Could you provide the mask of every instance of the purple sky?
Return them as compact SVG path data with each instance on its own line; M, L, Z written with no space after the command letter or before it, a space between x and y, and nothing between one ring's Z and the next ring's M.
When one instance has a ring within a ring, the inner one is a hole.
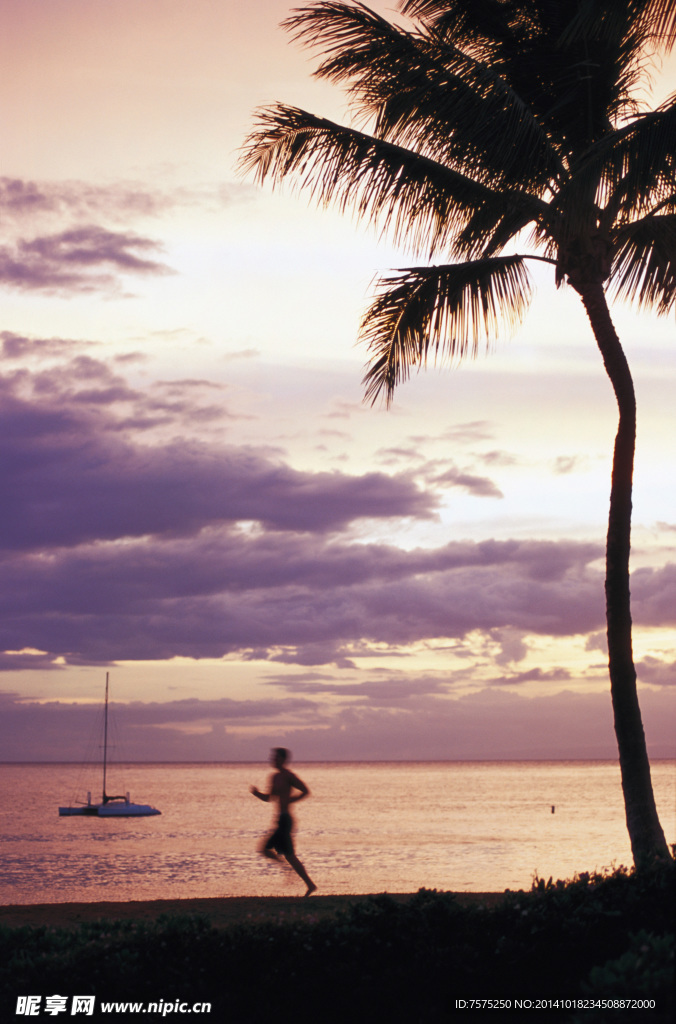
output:
M344 118L344 98L310 77L311 63L275 26L289 10L278 0L258 4L58 0L49 18L41 0L6 0L0 18L6 132L0 194L5 229L0 250L0 448L4 485L0 515L2 760L78 759L110 670L124 756L134 759L262 759L271 743L291 746L297 759L614 757L604 637L603 550L615 409L579 303L542 273L527 322L485 361L414 378L388 412L360 401L364 353L354 345L372 274L407 258L335 212L312 210L289 193L262 191L235 176L236 157L255 105L279 99ZM642 708L652 756L675 756L676 584L673 448L674 325L616 307L616 321L635 373L639 411L632 591ZM654 81L657 96L674 86L673 60Z

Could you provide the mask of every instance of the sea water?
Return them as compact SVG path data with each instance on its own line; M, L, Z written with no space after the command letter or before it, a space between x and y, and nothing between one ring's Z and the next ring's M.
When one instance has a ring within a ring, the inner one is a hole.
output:
M570 878L577 873L631 864L618 766L611 761L569 762L315 763L291 765L311 789L311 798L294 805L296 852L323 894L415 892L420 888L480 892L530 888L534 877ZM114 765L109 772L109 790L158 807L162 816L135 819L59 818L57 808L92 789L95 798L98 777L84 777L80 766L49 764L0 764L0 904L301 894L304 886L291 870L261 858L256 850L272 822L274 808L251 797L249 786L265 787L270 769L262 764L157 764ZM668 843L676 842L676 761L657 761L652 764L653 785Z

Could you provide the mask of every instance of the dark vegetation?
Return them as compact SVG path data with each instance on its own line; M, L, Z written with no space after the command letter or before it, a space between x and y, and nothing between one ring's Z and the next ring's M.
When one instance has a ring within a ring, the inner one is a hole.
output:
M656 1009L512 1009L472 1012L470 1018L572 1022L671 1022L674 1012L674 884L676 868L673 862L639 873L621 868L610 875L582 874L570 882L536 880L529 892L508 892L498 906L461 906L452 893L422 890L403 903L387 895L368 897L330 919L297 921L261 920L217 930L205 918L162 918L154 922L96 922L72 930L37 927L0 930L0 1019L14 1019L17 994L95 994L105 1000L212 1002L212 1014L200 1018L233 1023L278 1020L333 1022L392 1021L435 1022L463 1016L454 1003L458 998L655 999ZM161 1019L145 1013L139 1019ZM132 1021L132 1013L118 1018Z

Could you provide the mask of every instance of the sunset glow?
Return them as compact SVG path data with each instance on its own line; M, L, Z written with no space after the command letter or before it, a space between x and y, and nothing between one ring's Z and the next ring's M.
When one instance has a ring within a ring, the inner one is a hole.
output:
M346 96L311 77L312 61L277 25L289 12L288 0L160 0L4 0L1 16L0 71L3 121L0 376L4 476L0 720L3 760L67 760L77 754L82 724L99 702L107 669L130 760L256 760L274 743L292 747L296 760L544 758L606 758L615 756L604 632L603 558L616 405L583 310L571 290L557 290L548 267L535 272L536 297L522 327L474 362L431 369L400 388L390 411L363 403L364 351L355 344L373 276L410 258L336 210L315 209L289 188L272 192L236 175L237 156L257 106L279 100L345 120ZM673 320L630 311L617 302L613 314L633 372L638 402L632 569L634 645L649 752L655 757L676 756L676 478L674 456L676 363ZM674 56L654 73L654 94L662 98L676 87Z

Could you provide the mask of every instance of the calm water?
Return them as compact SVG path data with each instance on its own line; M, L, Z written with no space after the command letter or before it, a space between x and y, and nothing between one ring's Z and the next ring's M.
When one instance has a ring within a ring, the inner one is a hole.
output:
M580 871L631 863L617 766L613 762L582 762L294 764L313 796L296 807L296 851L323 893L411 892L423 887L460 891L497 891L530 887L533 876L567 878ZM303 885L291 871L263 860L254 851L270 823L272 808L249 796L249 784L264 785L270 771L264 764L120 765L111 769L109 790L131 792L131 799L156 805L163 815L144 819L58 818L57 806L98 787L99 780L70 765L0 765L0 904L303 893ZM653 781L661 819L669 843L676 841L676 760L653 763Z

